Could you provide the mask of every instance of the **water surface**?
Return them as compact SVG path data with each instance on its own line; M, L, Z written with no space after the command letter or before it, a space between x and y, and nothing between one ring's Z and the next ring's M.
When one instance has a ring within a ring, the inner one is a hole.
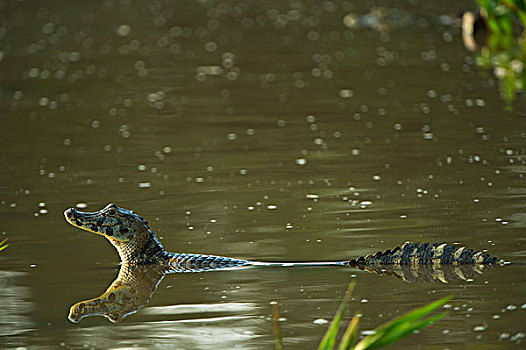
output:
M346 268L252 269L166 276L149 303L117 325L97 316L74 324L66 319L71 304L101 294L118 274L118 256L106 240L71 227L63 220L62 211L72 206L95 212L111 201L144 215L169 251L198 252L257 260L340 260L391 248L409 240L456 243L490 252L509 261L526 261L525 239L526 103L520 96L510 111L505 111L494 75L475 66L475 55L463 47L459 28L453 23L457 12L474 7L470 2L417 3L311 2L122 1L96 1L0 2L0 149L0 238L9 237L10 247L0 253L1 345L7 348L212 348L273 349L271 301L279 302L285 349L316 348L351 278L358 281L350 312L362 312L362 330L368 330L411 309L451 294L447 319L397 344L393 348L452 349L474 348L515 349L524 347L526 312L526 275L522 265L491 270L470 280L439 284L417 284ZM352 17L363 21L350 27Z

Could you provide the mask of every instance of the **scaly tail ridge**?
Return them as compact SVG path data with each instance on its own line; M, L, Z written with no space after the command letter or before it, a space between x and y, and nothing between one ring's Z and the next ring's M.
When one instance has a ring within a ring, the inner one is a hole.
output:
M384 251L380 251L376 253L350 260L349 265L353 267L365 267L383 265L460 265L478 264L489 265L493 264L504 265L505 262L482 251L476 251L455 245L431 243L408 242L400 247Z

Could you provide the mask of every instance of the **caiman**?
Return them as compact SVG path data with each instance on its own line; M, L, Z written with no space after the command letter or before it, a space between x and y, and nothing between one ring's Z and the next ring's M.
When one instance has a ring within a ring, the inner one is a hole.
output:
M133 264L137 265L148 264L164 265L175 272L198 272L226 268L231 268L245 266L348 266L362 268L379 268L390 265L472 265L503 265L507 262L482 251L476 251L455 245L432 243L407 242L401 246L354 259L341 261L317 262L272 262L252 261L221 256L167 252L151 229L145 219L132 211L118 207L116 204L111 203L101 210L96 212L80 212L73 208L67 209L64 213L66 220L75 227L106 237L117 250L123 264Z
M121 208L114 204L110 204L99 211L90 213L78 211L72 208L66 210L64 214L67 221L74 226L106 237L116 247L121 259L121 267L117 277L103 294L98 297L75 303L70 310L69 319L74 322L78 322L84 317L92 315L101 315L113 322L118 322L148 302L156 287L167 273L208 271L212 270L256 266L348 266L382 274L392 275L408 282L447 282L460 279L465 280L483 272L482 268L507 264L507 262L480 251L447 244L408 242L399 247L350 260L322 262L270 262L254 261L211 255L176 253L167 252L150 228L146 220L132 211Z

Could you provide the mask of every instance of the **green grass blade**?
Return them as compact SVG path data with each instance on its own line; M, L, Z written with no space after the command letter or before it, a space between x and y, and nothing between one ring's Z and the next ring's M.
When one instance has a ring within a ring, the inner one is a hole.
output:
M334 317L330 325L320 343L317 350L333 350L336 340L337 335L339 328L340 323L346 308L355 285L354 281L350 283L345 295L341 303L338 308Z
M10 245L7 243L8 239L7 238L1 241L3 242L0 242L0 251L4 250L5 249Z
M343 335L339 345L338 350L349 350L357 338L358 334L359 316L355 315L351 321L350 321L346 330Z
M451 295L414 310L375 329L375 333L364 338L356 345L355 350L370 349L389 344L414 331L420 329L445 316L445 314L436 315L424 320L424 318L451 299Z
M402 316L379 327L377 330L382 330L391 328L394 325L406 322L412 322L423 318L435 310L447 303L451 298L451 296L447 296L434 302L428 304L422 307L420 307L403 315Z
M426 319L413 322L414 323L406 323L401 325L395 328L384 336L379 338L377 342L372 345L366 349L371 349L383 347L395 342L404 337L411 334L416 331L426 327L448 315L446 312L440 314L434 315Z

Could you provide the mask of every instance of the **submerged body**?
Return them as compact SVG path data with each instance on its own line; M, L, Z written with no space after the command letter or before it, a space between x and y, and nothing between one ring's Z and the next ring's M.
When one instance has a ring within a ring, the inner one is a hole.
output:
M132 211L121 208L112 203L101 210L93 213L80 212L72 208L68 209L64 213L66 220L71 224L82 229L105 236L116 248L123 264L153 264L166 266L175 272L197 272L201 271L244 266L270 266L274 265L285 266L316 266L331 265L340 266L347 265L364 269L376 268L389 265L478 265L505 264L505 262L484 252L453 245L430 243L407 242L402 246L350 260L330 262L268 262L252 261L212 255L177 253L167 252L150 228L146 220Z

